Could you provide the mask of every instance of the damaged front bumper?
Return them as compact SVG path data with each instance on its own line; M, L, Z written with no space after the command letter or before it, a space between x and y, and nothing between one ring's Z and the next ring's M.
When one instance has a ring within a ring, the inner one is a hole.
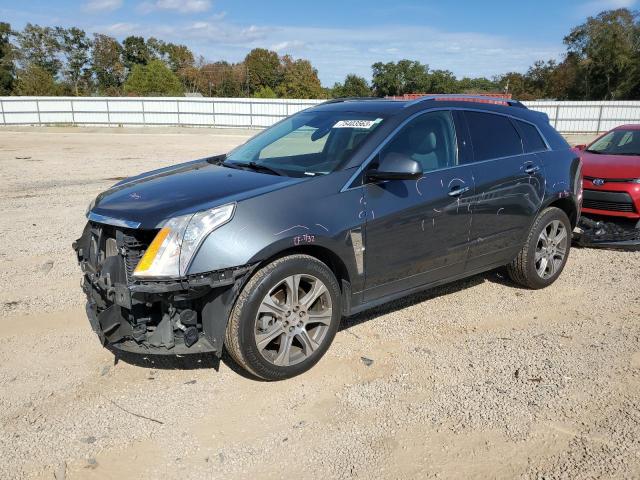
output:
M251 265L191 276L181 280L163 281L136 281L132 275L133 269L143 254L154 232L143 232L89 222L81 238L72 244L83 272L82 288L87 297L86 311L91 325L104 347L135 353L172 355L211 352L221 355L225 330L228 318L244 278L252 271Z

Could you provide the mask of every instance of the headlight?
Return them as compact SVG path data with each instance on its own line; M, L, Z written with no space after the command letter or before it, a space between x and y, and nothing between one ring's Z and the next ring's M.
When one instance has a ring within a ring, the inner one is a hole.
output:
M134 276L138 278L173 278L185 276L191 261L197 250L207 236L214 230L230 221L233 216L235 208L235 203L209 210L170 219L157 234L134 270Z
M632 180L632 183L640 184L640 178Z

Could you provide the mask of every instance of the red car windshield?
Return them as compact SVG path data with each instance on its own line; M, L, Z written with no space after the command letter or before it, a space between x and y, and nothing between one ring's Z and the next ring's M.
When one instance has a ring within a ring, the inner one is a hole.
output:
M601 138L597 140L586 149L587 152L598 154L619 155L640 156L640 130L630 130L621 129L615 130L608 133Z

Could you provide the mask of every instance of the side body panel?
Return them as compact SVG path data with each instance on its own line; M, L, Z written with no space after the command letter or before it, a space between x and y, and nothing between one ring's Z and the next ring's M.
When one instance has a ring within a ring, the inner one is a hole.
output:
M473 182L469 166L465 165L439 171L427 172L419 180L393 181L365 185L366 213L367 217L365 262L366 268L366 284L365 301L406 289L456 275L462 272L467 255L471 214L469 202L473 195ZM448 196L453 186L470 188L467 192L458 197Z

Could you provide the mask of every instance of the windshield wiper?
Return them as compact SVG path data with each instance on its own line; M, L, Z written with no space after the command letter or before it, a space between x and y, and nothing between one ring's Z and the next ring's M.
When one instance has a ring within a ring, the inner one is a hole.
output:
M284 176L283 172L277 170L262 164L260 164L254 161L251 161L247 163L235 162L230 162L227 161L223 162L223 166L228 166L232 168L243 169L249 169L254 171L258 171L275 175L280 176Z
M589 153L596 154L601 154L604 152L592 150L586 149L585 151Z

